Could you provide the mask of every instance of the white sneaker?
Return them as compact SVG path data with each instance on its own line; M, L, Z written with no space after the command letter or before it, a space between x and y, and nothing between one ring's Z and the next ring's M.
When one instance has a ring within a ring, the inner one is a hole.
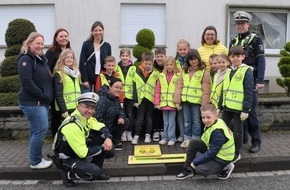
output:
M158 132L154 132L153 135L153 141L159 141L160 139L160 133Z
M168 144L166 145L171 146L175 145L175 141L173 140L168 141Z
M181 148L187 148L188 146L189 140L184 140L180 145Z
M151 141L151 135L149 134L145 134L145 138L144 142L146 143L150 143Z
M32 166L31 164L30 167L32 169L45 169L50 167L50 165L51 167L53 162L51 161L47 161L49 160L42 159L42 160L39 164Z
M136 134L131 142L131 144L135 144L134 145L138 144L139 138L138 134L137 136Z
M181 136L180 135L177 139L178 142L183 142L184 138Z
M133 140L132 133L131 131L127 131L126 133L127 137L127 141L131 142Z
M121 140L122 142L126 142L127 140L127 135L126 131L124 131L121 136Z
M159 140L159 144L163 145L168 143L168 141L163 139L160 141Z

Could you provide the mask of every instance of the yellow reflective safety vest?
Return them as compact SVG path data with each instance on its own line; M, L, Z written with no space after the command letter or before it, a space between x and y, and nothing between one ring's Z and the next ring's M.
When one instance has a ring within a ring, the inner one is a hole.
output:
M176 89L177 81L180 74L178 73L177 73L173 75L171 80L169 84L168 84L166 75L163 73L161 73L159 77L160 84L161 88L160 101L160 107L163 107L168 106L174 108L176 108L175 104L173 102L174 93Z
M105 85L109 86L109 83L107 79L104 74L101 73L99 76L101 77L101 86Z
M232 77L232 79L230 79L231 68L226 73L224 77L223 92L223 106L225 106L228 108L235 110L242 111L243 107L244 93L244 88L243 83L246 71L251 67L247 66L243 66L238 68Z
M130 66L130 67L127 73L126 77L124 77L123 73L120 66L118 65L117 64L116 71L118 73L118 77L122 80L123 85L123 89L122 89L125 95L125 98L133 100L133 81L136 71L136 67L134 65Z
M216 107L214 108L218 108L218 104L219 100L223 87L223 79L218 85L217 82L218 74L217 72L214 76L213 83L211 90L210 102Z
M80 78L78 77L76 77L74 81L69 75L65 74L64 73L64 78L62 79L63 87L63 96L66 106L66 107L68 110L76 108L78 103L77 100L78 96L81 94L80 83ZM55 107L56 111L59 111L59 108L56 101L55 102ZM59 75L61 76L60 71L58 71Z
M188 102L197 104L201 104L202 98L202 80L204 75L205 69L201 69L203 70L197 70L190 80L189 77L189 73L183 73L183 86L181 98L182 102Z
M241 43L239 44L242 46L247 46L253 39L257 34L253 33L251 33L251 34L246 37L247 38L242 39ZM239 43L239 39L237 35L235 38L235 43L232 45L238 45Z
M176 66L180 72L183 70L181 64L179 60L176 60Z
M222 119L217 119L217 122L211 126L209 127L205 127L204 133L202 134L201 139L206 145L209 150L210 141L212 132L217 129L222 129L224 134L228 139L228 141L224 144L223 145L217 154L216 157L222 160L227 161L231 161L234 159L235 151L235 146L233 134L231 130L230 130Z
M136 83L136 87L138 99L138 104L141 104L143 98L145 98L154 103L155 90L156 82L159 77L159 72L154 70L153 70L148 79L146 83L143 80L139 74L135 74L134 80Z

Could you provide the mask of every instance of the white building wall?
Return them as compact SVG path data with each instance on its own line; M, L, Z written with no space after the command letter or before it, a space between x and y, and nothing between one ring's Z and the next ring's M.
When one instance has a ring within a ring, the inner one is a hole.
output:
M70 39L72 47L78 58L80 53L82 42L87 39L90 33L90 28L93 22L97 20L102 21L105 27L105 40L111 44L112 48L112 53L118 60L120 48L120 11L121 3L159 3L166 4L166 45L167 55L171 55L175 56L176 52L176 43L181 38L187 39L190 43L192 48L197 48L200 46L201 36L204 28L209 25L216 26L218 33L218 37L227 47L227 11L228 5L238 5L241 7L245 6L260 7L267 7L271 8L276 7L290 8L290 0L280 0L275 3L271 0L238 0L234 1L228 0L209 0L205 1L201 0L196 1L190 0L128 0L87 0L83 1L77 0L1 0L0 6L4 4L55 4L56 22L55 29L62 27L66 28L70 34ZM279 55L272 55L266 57L267 64L265 80L270 80L269 92L283 92L283 89L277 86L274 79L280 75L277 67L277 63L279 59ZM0 47L0 61L4 60L5 47Z

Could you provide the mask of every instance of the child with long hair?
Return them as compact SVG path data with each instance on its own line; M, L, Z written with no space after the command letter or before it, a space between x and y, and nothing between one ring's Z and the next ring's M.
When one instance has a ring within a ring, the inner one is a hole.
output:
M184 67L186 61L186 57L190 49L190 44L187 40L183 39L180 39L177 43L177 50L175 60L176 58L176 65L180 72L184 71L183 70L182 68ZM180 104L181 105L177 107L178 111L177 112L177 120L179 132L179 136L177 139L178 142L183 142L184 140L184 117L182 109L182 105Z
M176 62L174 57L170 56L165 59L164 64L164 68L158 79L155 90L155 96L154 103L156 108L162 110L164 127L163 129L163 133L162 140L158 143L162 145L166 144L170 146L174 146L176 139L175 130L176 126L175 122L176 112L176 107L174 103L173 102L173 96L175 91L178 78L180 73L176 66Z
M180 107L181 102L182 103L184 118L184 141L179 145L183 148L186 148L188 143L191 138L200 138L201 134L201 130L200 109L201 105L209 104L210 90L210 75L205 69L205 65L202 61L197 50L193 49L188 52L185 64L183 68L183 72L179 78L174 96L174 103L176 103L176 107Z
M77 103L77 98L81 93L80 82L80 74L78 66L76 60L74 52L70 49L66 49L61 52L61 53L57 62L54 68L53 74L54 92L56 103L56 110L61 112L62 118L62 119L66 118L69 114L73 112L77 106L78 102Z
M217 64L218 70L216 74L214 75L213 82L211 90L210 102L214 105L216 109L218 108L218 104L221 93L223 87L223 83L225 74L229 68L230 62L227 54L221 54L217 56Z

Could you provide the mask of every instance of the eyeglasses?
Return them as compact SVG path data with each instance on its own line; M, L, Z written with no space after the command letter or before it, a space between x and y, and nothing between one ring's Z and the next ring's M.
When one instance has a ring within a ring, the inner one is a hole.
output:
M84 108L87 109L89 109L91 111L95 111L95 107L91 105L88 105L81 103L79 105Z

